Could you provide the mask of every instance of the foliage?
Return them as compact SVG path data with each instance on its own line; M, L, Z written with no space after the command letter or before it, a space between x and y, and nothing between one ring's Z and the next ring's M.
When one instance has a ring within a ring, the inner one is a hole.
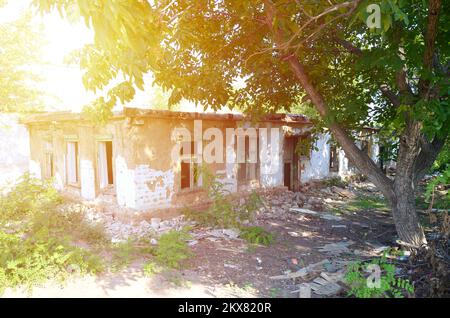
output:
M245 227L241 228L241 230L240 237L244 239L248 242L252 244L264 245L267 246L273 243L274 239L273 235L267 231L260 227L256 226L252 226L248 227Z
M43 181L33 178L28 174L23 174L17 181L17 182L12 189L7 188L3 189L3 193L7 193L0 197L0 223L5 220L12 221L21 221L31 216L40 211L47 211L55 207L63 201L57 191L52 186L50 181Z
M42 228L40 231L29 237L23 238L23 234L9 234L0 229L0 248L2 252L0 256L0 292L9 287L16 287L24 284L29 290L34 285L45 281L50 278L61 280L65 279L72 271L78 274L91 273L96 273L103 270L103 265L100 259L87 251L70 244L67 239L63 239L50 236L47 228Z
M241 1L173 1L169 0L151 1L34 0L34 4L45 13L55 8L63 12L78 10L81 17L95 33L94 43L84 47L80 64L86 72L83 81L89 90L103 89L121 74L131 85L143 89L143 75L151 72L154 76L154 83L171 92L168 104L175 104L184 99L217 110L225 106L236 106L250 114L258 114L288 111L299 103L314 107L320 115L320 126L327 127L353 164L373 182L391 203L412 196L414 178L431 166L441 147L433 147L450 134L450 107L448 107L450 46L448 40L449 1L396 0L282 1L249 0ZM350 131L360 132L366 126L378 127L381 135L392 136L392 143L398 142L398 160L396 181L389 180L364 152L356 147ZM399 203L393 213L400 214L395 220L406 224L396 224L401 240L425 240L415 210ZM379 25L370 25L371 14L367 11L369 5L377 5L380 10ZM110 99L119 98L120 93L112 88ZM392 185L399 182L404 184L399 187ZM242 81L243 85L236 85L236 81Z
M376 210L374 209L384 210L388 208L386 202L383 198L372 196L359 196L346 204L346 209L347 209L351 211L370 210Z
M129 265L132 261L136 260L141 257L155 254L155 250L154 247L149 245L147 241L142 241L130 238L128 240L121 242L114 243L109 247L112 257L111 270L116 272L124 268Z
M186 229L180 231L172 230L162 235L159 239L158 245L155 251L156 259L157 263L163 266L176 269L180 269L183 261L184 261L192 256L192 252L186 241L191 238Z
M90 273L96 273L103 270L103 264L101 260L89 251L76 246L73 241L100 244L106 241L104 233L101 228L89 224L85 221L84 214L79 210L72 210L67 207L59 210L62 200L54 188L47 182L34 179L28 175L24 175L15 186L0 198L0 206L2 210L0 217L0 275L0 290L10 287L26 286L30 290L36 284L41 283L48 279L64 280L69 274L75 272L79 274Z
M38 74L30 69L31 66L41 60L40 53L40 47L43 43L43 37L41 28L32 23L31 14L27 12L15 21L0 24L0 110L2 112L28 112L42 108L41 99L43 93L35 87L41 80Z
M326 187L330 187L334 186L344 188L347 186L348 186L348 182L344 180L340 177L331 177L333 178L328 178L322 181L322 184Z
M450 138L448 138L441 151L433 164L432 169L432 171L438 171L442 172L447 169L447 170L450 169Z
M411 297L414 293L414 289L412 284L408 280L395 277L395 265L388 263L386 257L382 257L368 262L357 262L349 264L345 278L346 283L350 286L349 295L359 298L385 298L389 297L402 298L406 295ZM366 277L368 266L379 266L381 271L379 287L375 286L368 286L368 277Z
M245 201L244 204L234 204L229 196L230 192L226 188L225 184L217 180L216 176L206 167L203 167L197 172L202 174L203 186L212 202L206 211L198 212L187 209L185 211L186 216L202 224L210 226L225 228L238 228L242 226L243 222L251 220L255 211L261 206L262 202L260 197L256 192L252 192Z
M143 271L145 276L151 276L155 274L159 273L163 270L162 269L157 263L153 262L149 262L145 264L144 263Z
M143 89L143 75L152 72L156 83L166 90L171 91L170 103L175 104L183 98L217 109L230 104L252 112L270 111L312 106L306 93L298 88L298 83L283 58L283 50L279 49L266 19L268 12L267 2L259 0L214 2L204 1L175 1L166 0L155 2L130 1L125 5L120 2L107 2L48 0L34 0L35 5L45 13L54 8L69 12L76 8L88 26L96 32L94 44L88 44L81 53L80 63L86 71L83 81L88 89L94 90L103 88L121 73L134 85ZM405 65L410 78L427 75L432 82L445 85L441 73L428 74L422 63L424 31L427 19L427 9L422 1L383 0L377 2L381 8L381 28L370 28L366 26L368 1L362 1L355 10L352 3L337 10L331 10L317 19L309 20L331 8L326 0L312 4L296 2L276 6L277 14L272 24L284 32L300 61L306 65L311 81L324 96L333 113L331 117L348 126L356 127L373 120L401 124L402 111L395 111L379 92L379 81L383 79L390 88L397 88L395 73ZM418 101L413 106L414 110L430 109L428 123L438 129L448 116L444 106ZM448 58L445 23L448 11L444 4L441 13L436 45L444 66ZM362 50L362 57L357 60L340 46L340 39L350 41ZM235 79L243 79L245 86L238 88L234 85ZM121 95L113 90L110 97ZM398 53L400 46L403 53L402 58ZM425 112L415 112L422 116Z
M436 208L448 209L450 206L450 191L446 190L446 194L442 195L444 197L438 196L438 198L432 197L436 195L435 191L439 186L446 187L450 187L450 164L439 176L435 177L428 182L426 186L426 190L424 195L425 197L425 202L429 202L433 199L433 206Z

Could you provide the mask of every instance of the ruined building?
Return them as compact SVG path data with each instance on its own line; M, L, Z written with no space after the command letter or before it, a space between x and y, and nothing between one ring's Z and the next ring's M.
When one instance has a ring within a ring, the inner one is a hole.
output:
M247 121L242 115L234 114L179 112L126 108L115 114L105 125L97 125L79 113L61 112L35 114L22 121L29 128L30 148L30 172L37 177L52 179L56 188L78 195L89 201L104 193L113 194L120 206L138 210L183 206L194 201L197 193L202 191L202 177L197 173L199 166L206 165L232 193L253 188L285 186L294 191L304 182L336 175L345 175L351 171L343 153L330 143L328 134L321 135L312 149L303 155L295 150L299 141L309 137L312 123L303 115L276 114L268 115L256 122ZM378 148L371 138L364 146L372 157L376 157ZM213 162L199 158L203 154L198 150L211 153L217 160ZM188 141L175 134L181 130L190 133L192 139ZM248 128L254 128L255 134L247 134ZM217 146L212 152L213 144ZM238 148L243 150L238 154Z

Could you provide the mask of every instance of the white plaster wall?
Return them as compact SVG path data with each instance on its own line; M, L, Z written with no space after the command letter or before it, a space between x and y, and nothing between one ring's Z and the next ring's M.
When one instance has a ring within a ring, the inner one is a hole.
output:
M135 208L136 206L135 194L134 171L133 169L129 169L124 158L118 155L115 160L116 176L116 196L118 204L125 207L131 208Z
M341 149L339 149L338 156L339 167L338 171L338 175L341 177L345 177L352 173L350 169L349 168L349 161L347 157L345 156L345 152Z
M80 163L80 172L81 192L81 196L87 200L91 200L95 199L95 174L94 167L92 161L88 160L81 160Z
M25 126L18 123L18 116L14 114L0 114L0 186L15 180L30 169L30 155L29 134L27 129ZM35 172L40 176L40 169L39 164L31 164Z
M278 128L264 130L260 128L259 132L260 152L260 182L262 187L273 187L283 185L283 171L282 167L283 155L283 135Z
M380 162L379 161L379 141L378 137L373 135L372 137L371 154L372 154L371 159L376 163Z
M237 164L236 166L237 155L235 149L235 136L231 137L227 131L226 138L226 160L225 164L226 168L225 175L221 178L217 179L224 184L227 191L233 192L237 192ZM221 174L218 175L221 176Z
M164 171L160 171L152 169L147 165L140 165L136 167L134 175L135 191L135 197L136 199L135 208L139 210L151 208L164 208L170 206L171 199L174 193L174 173L172 170Z
M314 146L317 150L313 149L309 160L302 160L301 164L305 167L301 172L301 182L307 182L313 179L321 179L325 178L329 176L330 147L328 142L330 138L330 134L321 134Z
M34 177L35 178L41 179L42 176L40 163L39 162L34 160L30 160L29 163L28 169L29 169L30 176Z
M349 161L347 157L345 156L345 152L341 149L339 149L339 171L338 173L340 177L345 177L354 174L358 172L357 168L349 168ZM376 163L380 162L379 161L379 146L378 139L376 136L372 136L371 153L371 159ZM358 148L361 148L361 142L356 140L355 144L356 144Z

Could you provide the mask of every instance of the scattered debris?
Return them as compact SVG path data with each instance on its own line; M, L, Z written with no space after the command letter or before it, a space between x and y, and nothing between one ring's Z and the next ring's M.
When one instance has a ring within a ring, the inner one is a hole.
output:
M207 234L216 238L231 239L236 239L238 238L240 233L239 230L235 229L215 229L208 231Z
M334 192L338 194L343 197L351 199L356 197L355 193L352 192L348 190L341 188L340 188L336 186L332 186L331 189Z
M291 208L290 211L304 214L314 215L318 215L318 212L313 211L311 210L300 208Z
M290 211L298 213L311 215L318 216L323 219L328 220L337 221L341 221L342 219L341 217L326 213L318 213L318 212L307 209L301 208L291 208Z
M343 253L348 253L352 252L347 247L355 243L352 241L341 241L343 242L325 244L324 246L320 247L319 246L319 251L322 252L333 255L337 256Z
M332 228L347 228L347 226L345 225L332 225Z
M328 262L330 262L326 259L316 263L312 264L305 267L295 272L288 273L284 275L273 276L269 278L275 280L291 279L299 277L304 277L313 272L317 270L318 267L324 267L322 266Z

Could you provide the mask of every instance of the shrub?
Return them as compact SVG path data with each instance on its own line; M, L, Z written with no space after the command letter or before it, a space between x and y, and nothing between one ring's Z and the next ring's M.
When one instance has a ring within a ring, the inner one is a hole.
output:
M267 231L260 227L254 226L250 226L252 227L243 227L241 230L240 237L244 239L248 242L254 244L259 244L267 246L273 243L274 239L273 235Z
M390 298L388 297L402 298L406 295L413 295L414 291L413 285L408 280L395 277L395 265L388 263L386 258L385 256L375 259L368 263L360 262L356 262L349 265L345 278L346 283L350 286L350 290L348 292L349 296L354 296L358 298ZM379 266L380 272L380 283L379 287L373 286L369 287L367 283L366 271L369 265L375 266Z
M21 235L15 234L10 234L0 231L0 249L2 252L0 255L0 292L9 287L15 287L23 285L30 289L36 284L41 283L50 278L54 278L58 280L63 280L71 271L75 271L80 274L87 273L97 273L103 269L103 265L99 259L83 249L72 246L66 241L49 236L47 229L44 228L33 236L24 239Z
M1 210L0 221L0 292L6 288L23 285L30 289L34 285L51 278L61 281L74 271L80 274L89 273L96 273L103 270L103 262L89 251L75 246L72 241L101 242L105 239L104 231L98 226L93 226L86 221L82 211L77 211L57 209L62 200L57 191L47 182L31 178L29 175L24 175L14 187L0 197L0 206Z
M156 260L160 265L168 267L177 269L181 268L182 262L192 256L192 252L186 241L192 237L188 233L186 229L180 231L172 230L164 234L160 237L158 245L155 252Z
M3 193L6 193L0 199L0 224L2 222L21 221L28 218L36 212L53 209L63 201L57 190L53 188L50 181L44 181L30 177L29 173L24 175L18 179L16 185L11 189L3 189Z
M226 228L240 228L245 221L250 221L252 218L255 211L261 206L262 202L259 196L256 192L252 192L243 205L234 204L229 197L230 192L225 187L225 185L217 180L215 175L210 172L207 168L204 167L198 171L202 174L203 184L204 188L207 190L208 196L212 202L208 209L205 211L199 212L186 209L184 212L187 217L196 221L201 224L208 226Z
M323 185L327 187L338 186L336 187L346 188L344 187L348 186L348 182L339 177L331 177L333 178L329 178L322 181Z
M153 276L151 275L159 273L163 270L162 269L159 265L154 262L149 262L145 264L143 268L144 274L144 275L149 276Z

